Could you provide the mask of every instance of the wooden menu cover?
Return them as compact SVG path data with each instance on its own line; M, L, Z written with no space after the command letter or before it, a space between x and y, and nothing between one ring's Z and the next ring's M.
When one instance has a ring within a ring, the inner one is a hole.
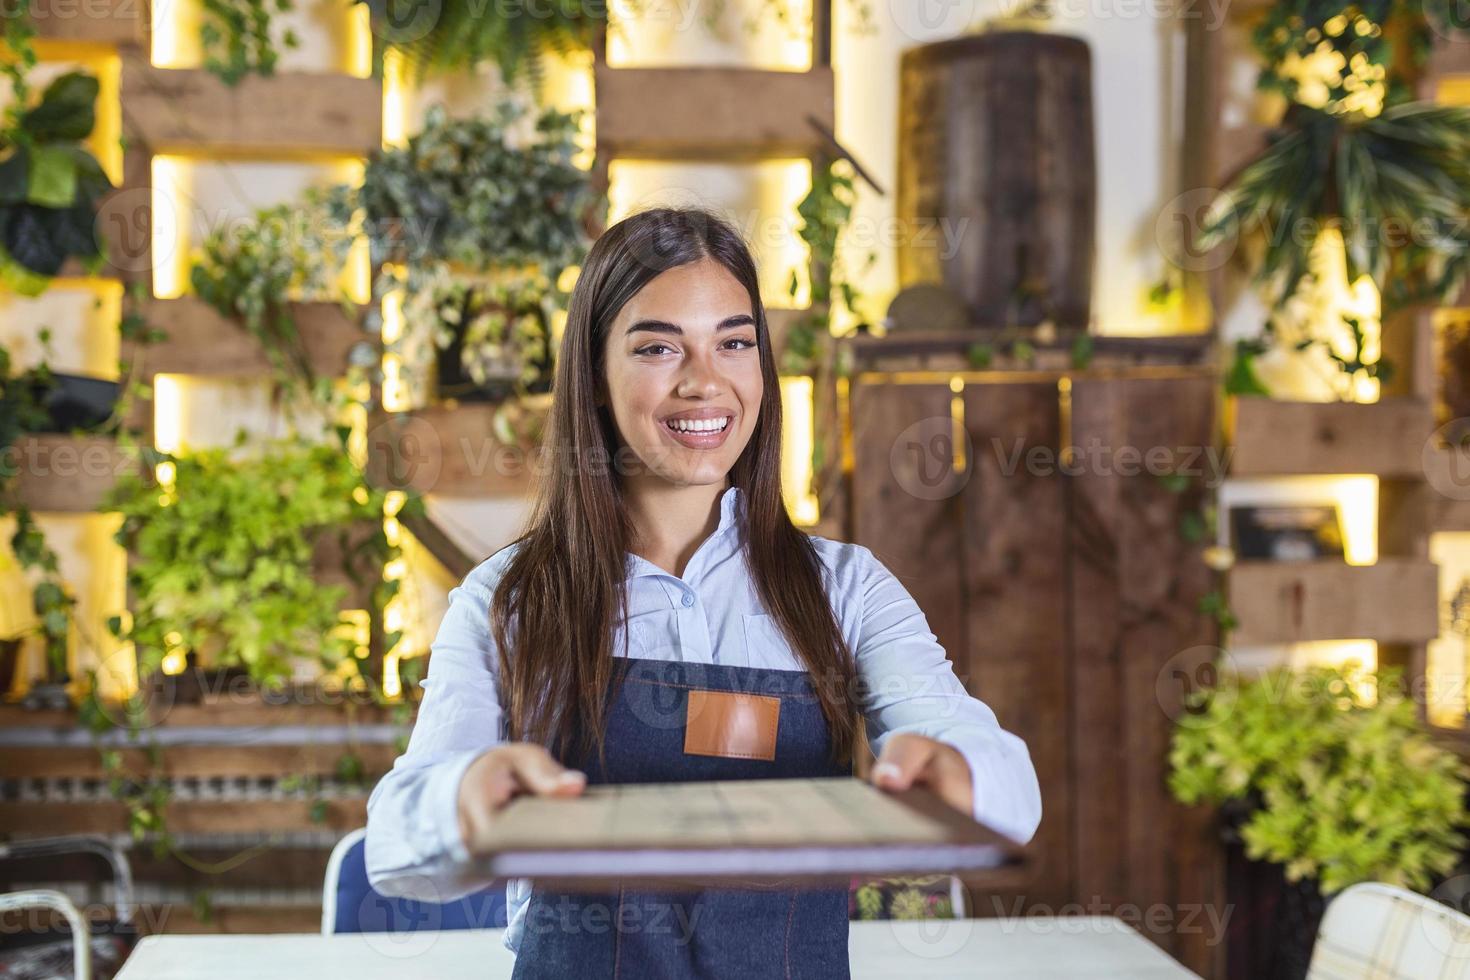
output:
M578 798L519 797L509 803L493 824L500 846L476 860L476 871L499 878L524 877L565 887L629 882L694 887L715 883L753 885L807 884L863 877L969 872L1000 868L1019 861L1020 846L948 806L925 789L889 793L852 777L588 786Z

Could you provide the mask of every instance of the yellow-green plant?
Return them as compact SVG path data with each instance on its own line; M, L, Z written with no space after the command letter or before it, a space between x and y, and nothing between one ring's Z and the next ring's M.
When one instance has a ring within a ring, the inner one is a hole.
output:
M1372 880L1423 890L1454 867L1465 841L1465 768L1453 753L1435 744L1417 721L1413 702L1402 694L1402 671L1387 668L1376 675L1376 698L1371 696L1372 674L1365 686L1351 663L1340 667L1316 667L1301 671L1278 668L1252 680L1229 675L1218 688L1197 692L1175 730L1170 756L1169 788L1183 804L1236 802L1250 805L1240 830L1248 857L1283 864L1288 881L1313 878L1327 895L1356 882Z
M122 480L107 506L124 516L117 540L130 549L131 625L125 636L135 644L141 672L155 671L173 650L199 652L201 661L220 666L242 665L259 682L272 686L290 678L292 658L308 657L332 668L354 652L355 640L339 627L346 589L318 584L314 571L315 545L330 534L347 544L350 530L379 524L363 544L378 558L392 557L381 539L384 492L369 488L341 445L310 444L299 438L267 444L245 455L240 450L212 449L169 457L176 470L171 486L162 489L138 477Z

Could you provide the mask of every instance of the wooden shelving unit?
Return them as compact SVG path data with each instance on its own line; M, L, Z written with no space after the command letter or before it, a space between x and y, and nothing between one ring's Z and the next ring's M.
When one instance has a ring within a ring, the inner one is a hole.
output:
M97 510L120 476L137 472L136 460L121 451L111 438L89 435L40 434L20 437L11 449L18 470L14 485L15 499L35 511L57 513L83 513Z
M419 494L433 493L444 497L524 497L530 494L541 457L538 451L502 444L493 434L494 405L482 403L445 403L418 410L384 416L369 432L369 476L377 485Z
M164 818L171 832L183 834L263 834L321 830L347 832L366 823L366 793L361 798L325 800L325 817L314 819L314 800L259 800L220 802L176 802L164 807ZM12 834L30 836L85 834L114 834L127 826L128 810L126 804L114 801L81 803L0 803L0 823Z
M282 72L267 78L250 74L231 87L205 70L155 68L143 50L127 49L122 52L121 88L128 136L147 146L154 153L201 153L217 157L237 154L274 159L366 156L382 146L382 88L380 80L327 73Z
M834 78L830 65L818 65L804 72L730 68L613 68L600 61L595 68L594 83L597 95L597 141L599 154L646 159L717 159L723 162L776 157L811 157L823 150L824 140L812 122L834 132ZM729 98L731 92L741 93L738 99Z
M1230 604L1241 625L1232 634L1232 644L1244 646L1371 638L1382 643L1424 643L1438 635L1438 567L1425 560L1389 558L1361 567L1334 561L1284 562L1238 562L1230 571Z
M107 46L145 45L147 37L149 4L144 0L87 0L83 3L42 3L33 5L32 20L39 37L45 40Z
M167 339L141 348L125 343L122 356L133 361L138 377L148 383L158 374L178 374L196 376L267 376L273 368L260 344L232 319L221 314L206 302L192 295L166 299L150 299L132 305L150 324L168 335ZM335 302L293 302L288 307L314 374L331 378L345 374L353 350L364 343L376 347L376 338L365 332L361 324L362 307L350 312Z
M1256 397L1240 397L1229 400L1234 430L1230 468L1231 476L1250 477L1345 474L1369 474L1384 477L1424 478L1424 448L1434 429L1433 407L1426 399L1390 397L1372 404L1292 402Z
M124 150L119 187L99 204L99 227L108 241L107 263L95 278L145 287L146 298L126 296L123 305L169 335L164 342L122 352L145 383L161 375L266 377L272 365L246 331L194 297L153 298L154 227L189 223L194 202L159 200L153 191L154 156L161 154L222 160L314 162L367 156L382 146L381 81L330 73L283 72L269 78L248 77L232 88L203 70L157 68L150 63L149 3L99 0L82 8L43 4L37 14L39 33L55 57L116 55ZM402 730L397 713L378 704L343 704L314 689L278 704L246 695L218 694L199 704L154 704L154 723L139 743L113 737L125 773L151 774L145 744L163 744L161 775L181 786L203 781L248 779L257 790L243 798L176 798L165 813L169 832L220 843L189 848L232 869L216 876L134 849L135 880L143 886L319 889L328 851L319 840L364 825L367 790L391 766ZM0 817L4 837L72 833L127 834L127 806L95 788L108 774L73 712L31 711L0 704L0 781L8 785ZM137 463L98 437L36 436L19 442L19 500L40 513L95 512L119 476ZM336 304L305 302L292 307L312 371L324 377L341 377L357 344L378 342L361 328L362 310L345 310ZM319 909L302 907L218 908L210 921L196 921L186 904L145 910L142 921L165 922L169 931L314 930ZM364 608L381 569L361 568L358 583L343 569L342 545L332 537L320 543L314 562L320 584L347 586L349 608ZM348 750L360 761L365 783L357 788L334 785L339 761ZM259 785L299 776L328 786L320 795L303 791L260 793ZM277 833L294 842L238 863L241 837L265 841ZM370 524L356 532L346 547L380 528ZM87 277L75 261L62 271L68 277Z

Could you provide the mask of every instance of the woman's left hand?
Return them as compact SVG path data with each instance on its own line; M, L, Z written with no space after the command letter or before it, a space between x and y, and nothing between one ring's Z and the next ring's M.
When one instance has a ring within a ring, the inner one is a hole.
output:
M869 777L874 786L887 790L903 790L915 785L925 786L951 806L967 815L973 814L973 784L969 765L961 754L951 746L918 734L898 733L888 737Z

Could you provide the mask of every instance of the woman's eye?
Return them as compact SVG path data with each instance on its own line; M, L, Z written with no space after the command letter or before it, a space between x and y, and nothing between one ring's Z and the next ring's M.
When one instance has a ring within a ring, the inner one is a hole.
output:
M755 341L745 338L733 338L726 343L741 345L736 349L745 348L753 348L757 346Z
M640 355L655 354L669 349L667 345L658 343L648 345L637 349L633 352Z

